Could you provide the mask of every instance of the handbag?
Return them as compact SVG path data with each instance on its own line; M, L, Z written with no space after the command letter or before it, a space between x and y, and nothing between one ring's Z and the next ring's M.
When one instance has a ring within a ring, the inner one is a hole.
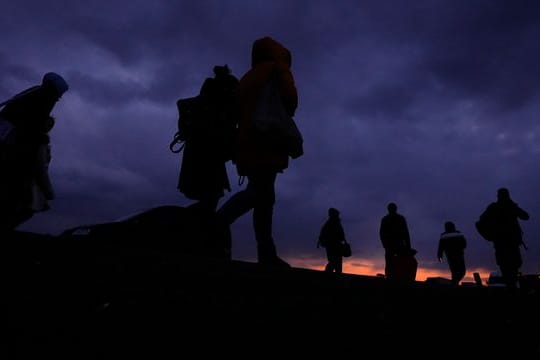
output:
M263 144L273 149L286 152L293 160L303 155L303 137L293 118L287 113L280 95L275 77L272 77L263 89L257 103L254 119L254 125L259 137Z
M346 242L342 243L342 256L345 257L349 257L352 255L352 251L351 248L350 243Z

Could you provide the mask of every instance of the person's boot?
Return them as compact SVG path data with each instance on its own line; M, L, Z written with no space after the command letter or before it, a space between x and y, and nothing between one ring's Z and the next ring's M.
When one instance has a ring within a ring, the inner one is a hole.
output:
M258 244L257 249L258 263L264 266L279 269L287 269L291 267L286 261L277 256L275 247L273 243L267 243L263 244Z

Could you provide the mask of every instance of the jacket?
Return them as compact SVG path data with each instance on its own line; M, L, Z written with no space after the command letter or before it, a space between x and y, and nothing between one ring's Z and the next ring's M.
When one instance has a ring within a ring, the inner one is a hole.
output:
M238 84L236 98L238 110L238 134L235 154L233 158L239 176L250 175L263 171L280 172L287 168L289 159L286 153L279 153L262 145L257 139L257 135L254 129L253 122L257 101L265 85L272 77L276 76L281 96L289 115L294 116L298 103L297 91L292 73L290 69L291 63L291 56L289 50L280 43L269 37L265 37L254 41L252 48L252 68L243 75Z

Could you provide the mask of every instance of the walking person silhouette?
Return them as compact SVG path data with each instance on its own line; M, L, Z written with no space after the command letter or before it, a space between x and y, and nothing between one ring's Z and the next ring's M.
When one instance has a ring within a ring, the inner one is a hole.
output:
M68 84L58 73L50 72L43 76L41 84L29 88L17 94L2 104L5 106L0 111L0 165L2 169L0 181L0 238L18 226L32 217L36 212L45 211L50 208L48 201L54 199L54 191L50 180L48 171L51 158L51 149L49 133L55 124L55 119L51 113L56 104L68 89Z
M256 109L258 98L267 83L276 79L281 97L286 110L290 116L294 116L298 101L297 92L291 68L292 59L290 51L280 43L271 37L264 37L254 41L251 53L251 68L241 78L237 88L237 102L239 114L237 145L233 161L239 175L247 177L247 187L233 195L217 212L217 216L225 249L230 253L232 244L230 226L236 219L253 209L253 224L257 246L257 260L259 264L276 268L290 268L289 264L278 256L272 232L275 197L275 182L278 174L283 172L289 166L289 157L286 152L278 150L273 146L259 140L258 135L253 125L253 119Z
M448 220L444 225L444 232L440 235L437 253L438 259L441 263L445 255L451 274L451 280L454 285L458 285L465 275L466 273L466 268L464 256L464 251L467 244L465 236L461 232L457 230L455 224Z
M222 140L229 135L224 133L236 123L234 108L234 96L238 80L231 72L227 65L221 66L217 65L213 67L214 77L207 77L201 87L198 98L204 109L200 117L194 119L189 136L185 141L178 183L178 190L188 198L196 201L188 207L206 218L211 217L216 210L220 198L224 196L225 191L231 190L225 163L231 158L229 152Z
M518 220L529 220L529 214L513 201L511 197L508 189L503 187L497 190L497 201L490 203L479 219L489 225L491 235L490 239L493 243L496 262L500 270L508 289L515 289L517 285L520 267L522 266L522 258L520 250L520 246L525 246L523 240L523 232Z
M346 241L344 230L342 224L341 225L340 212L335 208L328 208L328 218L322 227L319 236L317 247L321 246L325 248L328 262L325 268L325 272L334 272L340 274L342 273L343 255L343 245Z
M405 217L397 212L398 206L392 202L387 205L388 213L381 220L379 231L380 240L385 250L385 274L388 279L414 279L416 272L417 263L414 257L416 250L412 249L408 225Z

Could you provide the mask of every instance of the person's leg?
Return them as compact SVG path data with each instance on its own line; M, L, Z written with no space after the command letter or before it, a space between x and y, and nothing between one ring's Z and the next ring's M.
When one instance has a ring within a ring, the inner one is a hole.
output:
M328 262L327 263L325 267L325 272L333 272L333 267L331 262L330 261Z
M274 172L256 174L248 178L254 192L253 223L257 245L257 255L259 263L273 266L284 267L289 267L289 264L277 256L274 240L272 235L273 219L273 212L275 200L275 182L277 174Z
M393 277L393 259L394 261L393 253L392 255L389 251L385 252L385 277L389 279Z
M513 266L503 265L499 266L501 271L501 274L505 282L507 288L511 289L515 289L517 287L518 273L518 269Z
M230 225L236 221L240 217L246 213L254 207L255 200L254 190L248 179L248 183L247 188L238 192L232 196L218 209L217 214L218 219L225 224Z
M331 272L333 271L332 267L332 263L331 260L332 260L330 251L327 246L326 251L326 253L327 263L324 270L326 272Z
M450 256L449 258L447 255L447 260L451 274L451 279L453 284L455 285L459 285L460 280L461 281L465 274L465 270L464 259L459 257L454 256L454 257Z
M518 278L519 270L522 264L522 260L520 250L518 246L508 246L503 243L501 244L496 244L495 252L497 265L498 265L507 287L513 289L517 287Z
M343 271L343 259L341 255L338 255L336 259L336 273L337 273L341 274Z
M328 270L326 271L330 272L341 273L342 268L341 261L342 259L340 251L340 247L333 246L329 246L328 248L327 246Z
M246 189L239 191L228 199L217 211L215 217L215 237L221 245L220 245L228 255L226 256L230 259L232 251L232 237L230 227L233 222L253 208L255 196L253 187L249 180Z
M457 284L459 284L466 274L466 267L465 263L464 256L460 256L455 259L455 279Z

